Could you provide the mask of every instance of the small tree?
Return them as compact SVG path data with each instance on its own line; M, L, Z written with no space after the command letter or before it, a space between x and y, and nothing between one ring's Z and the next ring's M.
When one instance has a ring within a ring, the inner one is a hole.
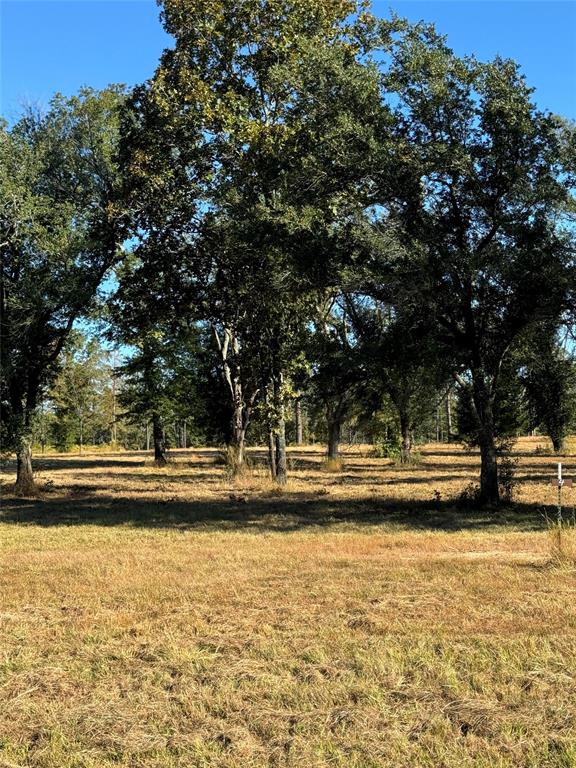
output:
M63 451L69 450L74 443L78 444L81 454L85 441L96 442L96 438L108 427L109 414L105 413L105 395L108 382L108 369L105 350L101 347L96 338L87 339L81 332L73 331L66 343L59 362L60 369L48 393L48 398L53 410L54 417L51 430L56 447Z

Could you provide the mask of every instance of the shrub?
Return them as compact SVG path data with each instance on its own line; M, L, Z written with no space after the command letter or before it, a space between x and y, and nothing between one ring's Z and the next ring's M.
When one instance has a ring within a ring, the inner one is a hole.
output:
M374 454L376 458L386 458L391 459L394 461L400 461L401 455L401 444L399 438L389 438L378 441L374 444Z
M458 498L459 503L466 506L472 506L476 505L479 501L480 497L480 488L478 484L473 482L469 482L460 494Z

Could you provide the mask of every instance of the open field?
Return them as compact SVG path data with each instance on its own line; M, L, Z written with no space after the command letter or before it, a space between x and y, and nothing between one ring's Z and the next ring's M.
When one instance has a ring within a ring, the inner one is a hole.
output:
M478 456L453 446L426 446L419 466L404 468L370 457L367 448L347 451L342 472L323 472L320 447L291 451L291 479L285 492L274 488L258 465L243 480L232 482L211 450L180 451L169 468L155 469L143 453L39 457L40 499L12 499L6 485L0 523L0 766L51 768L300 767L398 768L475 766L576 767L576 570L571 562L554 563L544 513L554 514L554 457L536 452L537 440L519 441L517 506L494 515L454 501L478 473ZM576 458L567 457L566 475L576 475ZM564 491L570 516L576 487Z

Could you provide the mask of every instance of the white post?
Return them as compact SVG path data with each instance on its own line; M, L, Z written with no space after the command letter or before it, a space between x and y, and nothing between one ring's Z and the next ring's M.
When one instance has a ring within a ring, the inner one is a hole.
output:
M558 524L561 525L562 523L562 464L558 462Z

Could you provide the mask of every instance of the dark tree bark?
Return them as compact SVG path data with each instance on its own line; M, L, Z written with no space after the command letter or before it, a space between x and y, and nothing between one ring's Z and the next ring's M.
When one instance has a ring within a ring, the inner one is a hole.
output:
M336 417L330 418L329 416L328 421L328 459L333 460L337 460L339 457L339 451L341 436L342 421Z
M480 445L481 457L480 494L480 504L484 506L495 506L499 504L500 498L498 480L497 452L494 440L492 435L492 439L487 437L481 441Z
M346 395L342 394L336 402L325 401L328 436L327 456L329 460L337 460L339 456L342 426L348 409L349 403Z
M557 435L552 435L551 438L553 449L555 454L559 454L564 453L565 447L565 440L563 436Z
M167 464L165 436L163 425L158 413L154 412L152 415L154 451L154 461L157 466L163 466Z
M481 460L480 485L480 504L484 506L498 506L500 499L498 477L497 454L494 421L494 393L496 384L495 379L491 381L480 371L472 369L473 389L473 405L478 424L478 440L480 448Z

